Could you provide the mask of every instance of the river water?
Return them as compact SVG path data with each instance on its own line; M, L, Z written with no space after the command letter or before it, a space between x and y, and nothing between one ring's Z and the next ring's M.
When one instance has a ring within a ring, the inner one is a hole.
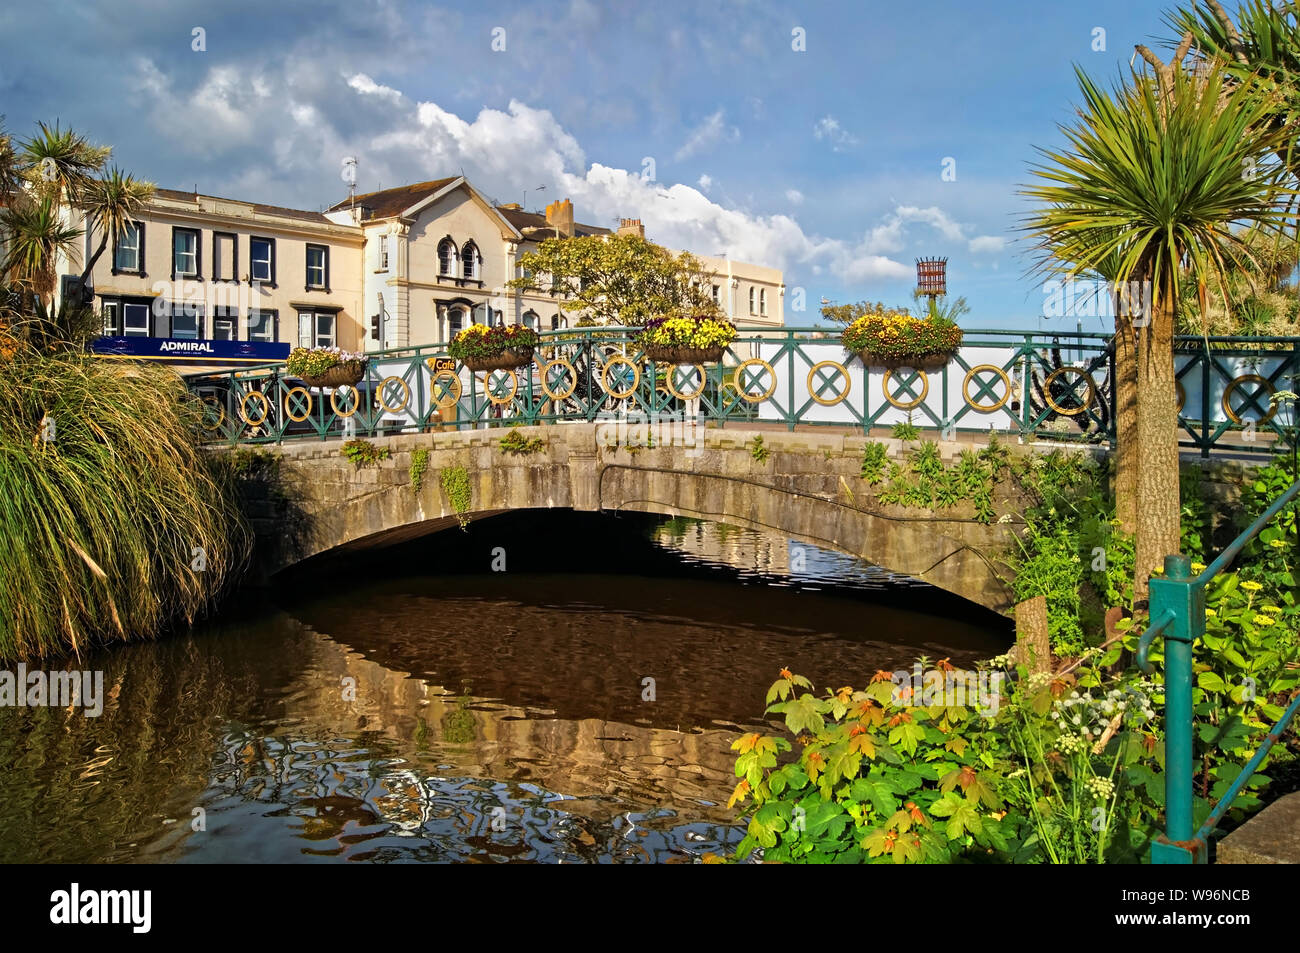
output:
M0 862L278 862L387 861L694 862L706 853L727 854L744 835L725 805L735 781L730 743L745 730L772 730L762 716L764 693L783 666L810 677L816 687L865 684L876 670L908 667L920 655L966 663L1003 651L1012 637L1004 621L943 593L836 554L717 523L538 512L496 517L410 543L307 564L265 596L241 595L215 620L187 633L99 652L69 666L103 670L107 699L102 716L87 718L80 710L0 709Z

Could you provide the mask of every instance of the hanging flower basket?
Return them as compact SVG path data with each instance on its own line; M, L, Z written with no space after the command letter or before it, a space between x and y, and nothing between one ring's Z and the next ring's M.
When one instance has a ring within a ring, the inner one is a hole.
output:
M948 363L960 348L963 332L955 323L936 317L918 318L904 312L884 312L863 315L847 326L841 336L841 342L847 350L858 355L866 366L890 368L910 367L922 370L938 369Z
M707 313L669 314L652 319L645 324L637 339L647 359L656 363L671 364L694 364L713 363L721 360L728 345L735 340L737 333L735 326L719 315Z
M447 352L452 358L459 361L472 372L479 372L503 369L512 369L530 364L538 341L538 335L525 325L493 326L474 324L459 332L448 345Z
M892 370L904 367L909 367L920 370L933 370L938 369L949 363L955 354L955 351L933 352L915 355L895 356L884 356L865 349L858 352L859 357L867 367L881 367Z
M286 362L287 373L302 380L310 387L333 388L356 385L366 374L367 359L362 355L344 351L338 348L299 348L293 350Z
M693 347L682 347L648 344L644 348L644 354L647 359L656 363L671 364L694 364L715 363L721 360L725 352L725 347L721 345L703 348Z
M492 354L464 357L462 361L465 367L472 372L513 369L527 365L533 362L534 346L510 348Z

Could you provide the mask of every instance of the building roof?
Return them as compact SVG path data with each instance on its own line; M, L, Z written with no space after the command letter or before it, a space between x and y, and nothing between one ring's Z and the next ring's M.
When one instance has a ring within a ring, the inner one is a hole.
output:
M399 215L407 209L444 188L459 177L448 177L359 195L343 200L330 207L327 211L333 212L349 208L353 205L368 207L375 218L385 218Z
M255 214L279 216L328 225L336 225L321 213L310 211L248 202L244 200L226 198L187 191L157 188L154 197L168 200L198 204L199 199L209 199L214 201L235 203L250 206Z
M497 211L503 216L519 231L527 237L531 237L527 230L539 228L549 230L554 234L553 226L549 226L544 215L539 213L530 212L508 205L497 205ZM576 222L574 228L576 236L605 235L612 233L610 229ZM541 237L553 237L550 235L545 235Z

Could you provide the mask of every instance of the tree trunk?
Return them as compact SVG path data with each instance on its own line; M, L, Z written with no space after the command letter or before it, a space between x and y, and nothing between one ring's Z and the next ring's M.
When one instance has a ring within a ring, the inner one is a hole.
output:
M1123 315L1117 307L1114 343L1115 355L1113 388L1115 415L1116 448L1114 458L1113 487L1117 517L1122 532L1133 535L1137 528L1138 438L1137 433L1137 392L1138 370L1135 332L1131 317Z
M1153 308L1150 325L1137 334L1137 525L1134 600L1144 600L1147 596L1149 575L1163 566L1164 556L1178 553L1180 545L1180 504L1177 409L1175 397L1176 389L1173 355L1173 303L1166 292Z

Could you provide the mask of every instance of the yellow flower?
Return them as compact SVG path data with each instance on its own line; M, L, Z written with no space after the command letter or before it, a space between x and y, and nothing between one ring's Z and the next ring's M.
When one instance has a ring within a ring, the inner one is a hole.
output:
M1285 547L1285 542L1280 539L1275 539L1270 541L1269 545L1276 549L1280 549Z
M1256 592L1262 590L1263 586L1257 582L1252 580L1248 580L1241 583L1242 588L1249 592Z
M1217 616L1217 612L1211 608L1206 608L1205 613L1207 618L1212 618Z
M1272 625L1277 621L1268 615L1256 614L1253 619L1254 623L1262 627L1267 627Z
M1191 570L1194 572L1199 573L1203 571L1207 568L1206 564L1199 562L1191 562Z

